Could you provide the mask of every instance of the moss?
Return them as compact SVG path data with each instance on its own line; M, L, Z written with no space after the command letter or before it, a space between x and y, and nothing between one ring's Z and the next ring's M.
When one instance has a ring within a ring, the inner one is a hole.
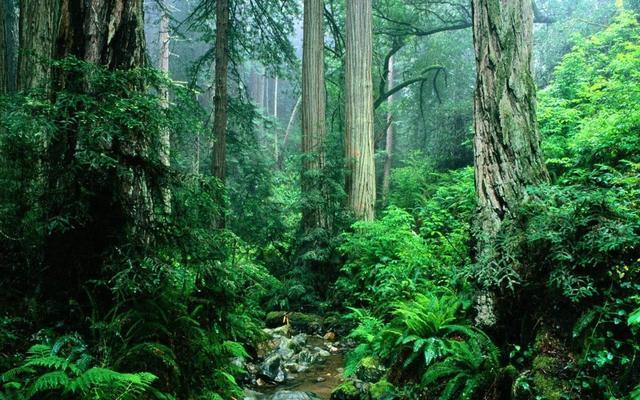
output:
M337 387L333 390L331 396L331 400L359 400L360 398L359 392L355 385L353 381L348 381L343 383Z
M533 376L533 382L536 390L544 399L551 400L560 400L563 398L563 394L566 393L567 388L566 388L563 380L558 378L547 376L541 372L535 372Z
M373 357L365 357L360 360L360 365L366 368L377 368L379 364L375 358Z
M392 394L394 390L394 386L385 379L383 379L378 382L374 384L370 387L370 395L373 400L380 400L384 394Z

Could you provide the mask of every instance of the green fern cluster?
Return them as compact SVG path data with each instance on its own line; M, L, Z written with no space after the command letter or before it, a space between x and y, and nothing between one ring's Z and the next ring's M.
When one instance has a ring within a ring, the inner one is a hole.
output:
M22 365L1 374L3 390L0 394L0 400L47 399L112 399L116 400L139 399L149 395L165 400L170 398L153 388L152 383L157 379L155 375L146 372L136 373L121 373L108 368L93 366L95 360L90 356L84 343L77 336L66 336L61 338L52 345L46 344L38 344L31 347Z

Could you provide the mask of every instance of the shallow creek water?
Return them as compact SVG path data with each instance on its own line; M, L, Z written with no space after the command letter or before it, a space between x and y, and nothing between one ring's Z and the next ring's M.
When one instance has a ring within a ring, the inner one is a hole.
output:
M321 362L316 363L304 372L295 374L295 378L279 385L254 386L251 390L267 395L271 395L283 390L292 391L309 392L318 396L319 398L329 400L333 389L342 383L342 369L344 366L344 356L342 351L332 354ZM308 344L312 347L317 346L325 349L330 342L316 336L308 336Z

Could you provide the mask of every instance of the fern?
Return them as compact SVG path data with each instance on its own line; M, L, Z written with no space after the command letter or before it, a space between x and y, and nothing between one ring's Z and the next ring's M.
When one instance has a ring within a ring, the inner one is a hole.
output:
M23 364L0 375L5 391L13 393L15 398L24 399L42 399L67 397L80 399L91 398L127 400L141 398L147 394L151 394L160 399L166 398L163 394L155 390L151 390L152 383L157 379L155 375L148 373L121 373L107 368L97 367L89 367L87 362L93 358L86 353L87 349L79 337L73 335L62 337L52 345L40 344L31 347ZM2 393L0 399L9 398L7 394Z

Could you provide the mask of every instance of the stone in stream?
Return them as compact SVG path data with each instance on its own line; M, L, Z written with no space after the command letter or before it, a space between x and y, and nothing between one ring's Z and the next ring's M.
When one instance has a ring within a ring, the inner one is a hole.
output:
M299 392L289 391L284 390L276 393L270 397L266 398L269 400L319 400L321 399L312 393L304 392Z
M281 355L274 353L269 356L265 359L261 365L259 370L258 375L265 378L270 381L277 383L283 383L286 379L286 374L283 368L283 360Z

